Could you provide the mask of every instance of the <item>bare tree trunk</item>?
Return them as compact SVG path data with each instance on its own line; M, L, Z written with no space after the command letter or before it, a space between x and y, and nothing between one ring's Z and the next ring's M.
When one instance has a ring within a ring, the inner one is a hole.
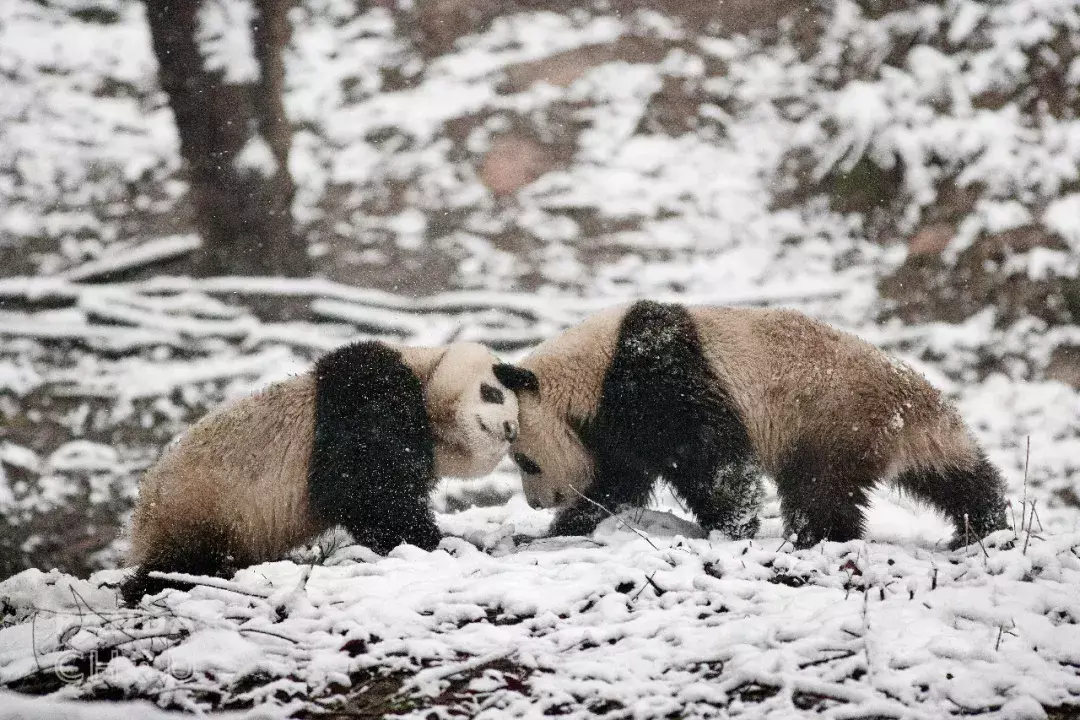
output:
M258 71L238 74L209 62L199 37L208 30L200 27L206 5L224 0L145 0L161 86L168 95L179 133L181 155L188 171L197 228L204 242L195 270L204 275L234 274L303 276L310 266L305 243L294 230L290 211L295 189L288 167L292 133L283 106L284 70L283 52L291 34L287 14L294 0L250 0L256 12L250 26L241 29L251 37Z

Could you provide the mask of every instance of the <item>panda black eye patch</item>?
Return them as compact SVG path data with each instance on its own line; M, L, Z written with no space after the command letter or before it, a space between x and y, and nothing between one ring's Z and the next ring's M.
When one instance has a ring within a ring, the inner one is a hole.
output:
M527 456L522 453L514 453L513 458L515 463L523 473L530 475L536 475L541 473L541 468L532 460Z
M486 383L482 383L480 389L481 398L485 403L502 404L504 403L505 399L504 393L498 388Z

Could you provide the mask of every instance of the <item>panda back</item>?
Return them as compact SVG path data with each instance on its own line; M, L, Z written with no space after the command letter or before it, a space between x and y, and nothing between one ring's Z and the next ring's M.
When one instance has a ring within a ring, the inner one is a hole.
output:
M173 546L189 544L194 536L224 537L241 562L253 562L275 556L312 531L308 521L307 474L312 442L314 383L307 375L280 382L244 399L215 410L187 431L144 476L133 521L131 559L137 565Z

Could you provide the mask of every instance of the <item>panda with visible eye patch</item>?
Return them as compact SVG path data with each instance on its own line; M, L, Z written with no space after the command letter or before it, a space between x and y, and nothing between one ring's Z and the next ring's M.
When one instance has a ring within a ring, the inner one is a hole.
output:
M484 346L464 342L438 348L394 347L378 342L360 342L334 350L317 361L312 372L279 383L206 416L172 446L142 480L131 536L131 561L139 566L120 588L128 605L171 584L148 576L152 571L210 575L276 558L338 524L363 544L381 554L404 542L434 550L441 538L429 502L438 477L475 478L492 472L518 433L517 398L503 380L517 381L520 370L502 363Z
M792 311L684 306L645 301L603 312L541 345L518 365L532 376L511 389L537 388L519 395L519 435L510 448L528 500L535 507L560 507L551 532L558 535L589 534L607 513L589 500L608 508L645 503L657 478L662 476L707 530L717 529L734 538L751 536L757 531L762 471L776 480L785 529L804 548L822 540L845 541L862 536L869 491L885 480L945 513L955 526L954 546L1005 527L1004 483L954 410L922 376L862 340Z

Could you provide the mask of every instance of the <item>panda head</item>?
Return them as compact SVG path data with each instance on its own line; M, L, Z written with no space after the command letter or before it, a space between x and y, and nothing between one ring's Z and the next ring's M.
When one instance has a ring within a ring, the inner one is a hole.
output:
M576 421L566 408L567 403L558 391L562 387L544 387L534 374L534 389L518 393L520 431L510 450L511 456L520 471L523 491L530 506L534 508L558 507L571 503L577 496L575 491L584 493L592 481L594 465L592 455L583 443L584 423Z
M424 385L426 403L434 434L436 471L439 476L466 478L481 477L493 471L519 433L517 390L529 384L522 377L520 369L502 362L485 346L473 343L455 343L448 346L434 365Z

